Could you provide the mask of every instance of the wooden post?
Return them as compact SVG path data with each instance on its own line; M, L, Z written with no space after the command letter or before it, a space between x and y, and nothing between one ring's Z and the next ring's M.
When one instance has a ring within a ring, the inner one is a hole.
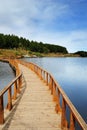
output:
M21 89L22 86L22 74L19 78L19 83Z
M48 84L50 90L50 73L48 76Z
M40 78L40 68L37 69L39 69L38 74Z
M36 73L38 76L38 67L36 65Z
M49 91L51 89L51 85L52 79L50 75L50 78L49 87Z
M62 128L67 128L68 124L67 125L66 114L66 103L63 97L62 102L62 111L61 124L61 128L64 129Z
M55 109L57 113L61 112L62 110L60 104L60 91L58 89L56 90L58 95L57 98L56 105Z
M57 101L56 89L56 85L54 81L53 86L53 101Z
M44 79L44 74L42 69L41 68L42 80Z
M53 94L53 79L51 77L51 94Z
M34 72L34 65L32 63L32 69Z
M39 78L41 76L40 73L40 67L39 70Z
M70 116L70 129L68 130L75 130L75 119L71 111Z
M21 88L22 86L22 74L20 78L21 82L20 80L21 84Z
M48 73L46 71L46 85L48 85Z
M42 68L40 71L40 77L42 81Z
M0 96L0 124L3 124L4 122L4 111L3 100L3 96L4 95Z
M44 76L43 80L44 78L44 83L45 81L45 71L43 71L44 75L43 78Z
M9 112L12 108L12 100L11 89L11 85L10 88L8 90L8 100L7 109L9 109Z
M37 73L37 67L35 65L35 73Z
M20 93L20 87L19 78L17 81L17 92Z
M49 85L49 91L51 88L50 89L51 85L51 76L49 74L49 82L48 87Z
M16 100L17 94L17 81L15 81L14 86L14 94L13 99Z
M40 78L39 70L39 66L38 69L38 75Z

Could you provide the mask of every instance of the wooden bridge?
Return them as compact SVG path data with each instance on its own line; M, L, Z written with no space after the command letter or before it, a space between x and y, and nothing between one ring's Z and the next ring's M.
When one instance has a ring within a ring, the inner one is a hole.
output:
M18 60L4 60L6 61L15 69L16 73L16 78L7 86L0 92L0 125L1 123L0 129L3 130L76 130L76 121L82 130L87 130L87 126L85 122L75 108L69 99L61 88L58 84L54 79L51 74L44 70L38 66L32 63L29 63ZM4 109L4 102L3 97L6 92L8 92L8 101L6 109ZM67 121L67 116L66 112L68 106L69 111L68 115L70 115L70 117Z

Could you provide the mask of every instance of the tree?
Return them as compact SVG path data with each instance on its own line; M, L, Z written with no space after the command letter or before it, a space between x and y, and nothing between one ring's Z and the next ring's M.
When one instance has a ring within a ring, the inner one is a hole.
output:
M51 52L58 53L68 53L67 49L64 47L56 45L49 44L45 44L41 42L33 41L34 40L30 41L27 39L22 37L18 38L20 37L13 35L8 35L0 34L0 48L12 49L10 48L14 49L12 48L20 48L28 50L35 52L44 53L49 53L47 52L53 53Z

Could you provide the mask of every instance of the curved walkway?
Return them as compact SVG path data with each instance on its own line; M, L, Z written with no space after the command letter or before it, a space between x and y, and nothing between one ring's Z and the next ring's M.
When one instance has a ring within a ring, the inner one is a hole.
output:
M61 122L61 115L57 114L56 115L55 108L55 102L53 102L53 98L51 94L50 93L48 86L41 80L40 79L35 73L26 67L22 65L19 64L19 66L23 73L24 79L25 77L26 84L26 88L24 93L22 97L14 114L11 120L10 124L8 128L8 130L61 130L60 126Z

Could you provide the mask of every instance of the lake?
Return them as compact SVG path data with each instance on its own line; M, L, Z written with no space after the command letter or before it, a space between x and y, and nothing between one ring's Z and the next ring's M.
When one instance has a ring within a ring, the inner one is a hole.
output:
M37 64L48 71L49 72L50 72L66 93L79 112L86 122L87 122L87 58L23 58L23 60L30 62L36 63Z
M6 86L12 81L13 78L14 80L15 75L12 69L9 65L9 64L4 62L0 62L0 90L1 90ZM4 104L6 107L7 99L7 92L4 96L5 103L4 101L5 104Z
M87 58L24 58L21 60L29 61L27 62L32 62L37 64L48 71L49 72L50 72L63 89L66 93L77 109L86 122L87 122L87 89ZM15 75L12 69L9 65L10 64L6 63L0 62L0 90L1 90L6 86L8 85L11 80L15 77ZM7 101L6 95L5 96L5 105Z

